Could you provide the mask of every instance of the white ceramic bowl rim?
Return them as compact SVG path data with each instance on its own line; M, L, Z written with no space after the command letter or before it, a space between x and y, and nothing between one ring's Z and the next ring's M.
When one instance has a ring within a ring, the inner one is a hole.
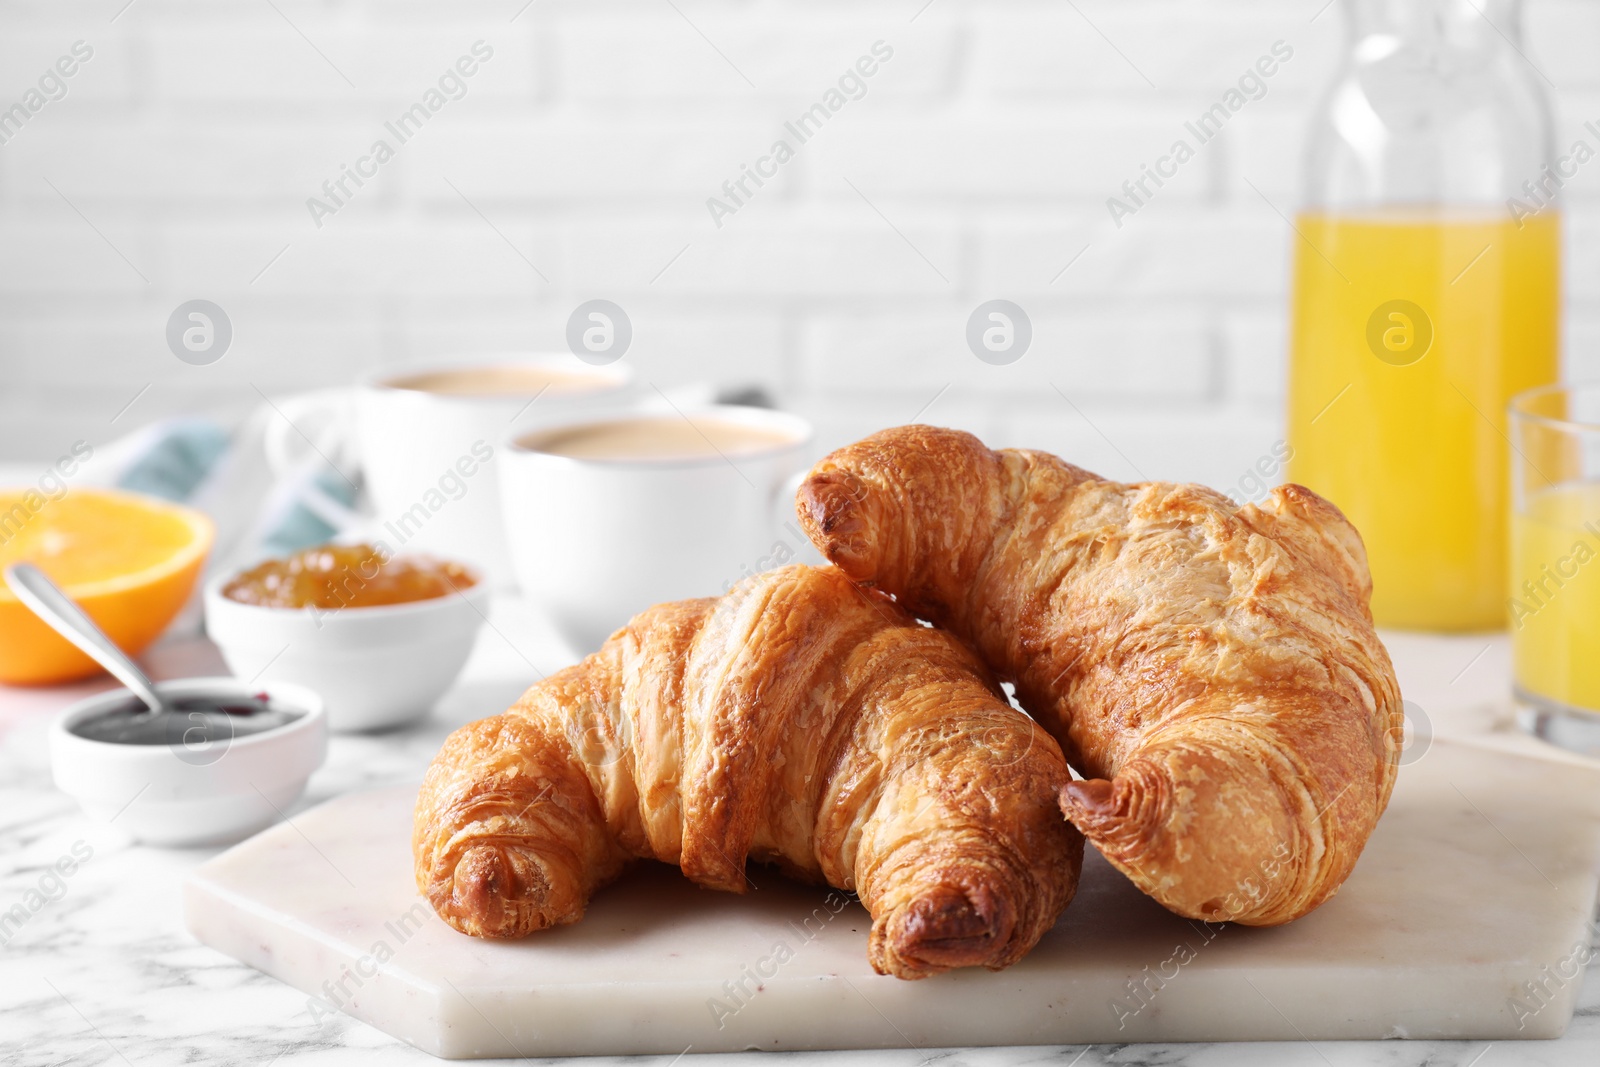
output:
M814 427L804 416L782 410L734 404L706 404L692 407L681 413L685 416L711 415L744 425L777 426L792 433L791 440L726 457L716 453L707 456L616 459L557 455L523 443L526 439L546 437L584 426L672 418L671 412L634 409L618 412L596 412L536 429L516 431L504 438L502 446L510 454L573 467L613 469L689 469L740 460L761 460L806 447L814 437Z
M471 585L440 596L385 605L356 605L315 610L325 624L341 625L336 620L349 615L351 620L364 618L374 620L425 614L452 605L459 599L477 601L487 597L489 590L481 569L454 561L475 579ZM222 591L224 586L249 567L245 567L232 573L215 577L206 584L205 597L207 601L217 600L225 603L228 610L254 614L260 618L314 617L312 607L291 608L244 603L225 596ZM353 621L347 621L342 625L358 625ZM265 562L269 559L283 557L267 557L257 562Z
M493 350L482 352L468 351L382 366L361 376L356 384L369 389L404 393L423 392L404 386L392 384L394 380L430 374L483 369L513 368L556 369L575 375L594 376L595 388L570 391L563 395L584 397L629 385L634 377L632 368L622 363L597 365L584 363L571 353L554 350ZM489 397L521 399L511 394L446 394L426 393L435 399L471 402Z
M253 683L233 676L208 676L155 682L157 692L179 696L199 693L226 695L265 693L302 712L295 720L280 727L230 739L229 746L253 747L274 742L312 728L325 717L325 705L320 695L305 686L281 682ZM161 745L135 745L88 738L72 732L70 727L93 714L129 698L138 699L130 689L118 686L77 701L59 713L51 727L52 732L66 736L72 744L89 746L103 754L118 752L134 758L166 748Z

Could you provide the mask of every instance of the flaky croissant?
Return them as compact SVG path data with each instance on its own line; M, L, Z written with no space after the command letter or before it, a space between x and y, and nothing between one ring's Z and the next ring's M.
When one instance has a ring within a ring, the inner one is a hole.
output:
M1371 585L1360 536L1333 505L1301 486L1283 485L1262 504L1240 506L1199 485L1109 482L1042 452L990 450L970 434L921 426L887 430L832 454L812 469L797 498L801 520L817 547L855 581L890 592L905 609L967 639L1061 743L1069 761L1087 777L1062 789L1061 808L1109 860L1166 907L1190 918L1267 926L1293 920L1327 900L1348 876L1389 799L1396 773L1403 710L1397 682L1368 610Z
M882 594L858 589L835 569L791 566L745 579L725 597L659 605L639 615L589 658L535 685L505 714L464 726L448 739L425 776L415 814L413 846L417 884L441 918L463 933L505 939L580 919L590 896L635 857L665 860L705 887L743 893L746 858L774 862L789 873L856 893L873 918L868 957L877 971L913 979L961 966L1005 967L1019 959L1052 926L1076 889L1083 838L1061 820L1053 798L1071 775L1055 741L1007 702L982 664L953 637L917 624Z

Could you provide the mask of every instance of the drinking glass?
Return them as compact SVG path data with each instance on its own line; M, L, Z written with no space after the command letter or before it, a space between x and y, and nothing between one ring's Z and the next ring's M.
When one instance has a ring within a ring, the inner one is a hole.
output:
M1516 693L1523 727L1565 748L1600 753L1600 383L1545 386L1519 394L1510 404L1512 490L1510 620Z

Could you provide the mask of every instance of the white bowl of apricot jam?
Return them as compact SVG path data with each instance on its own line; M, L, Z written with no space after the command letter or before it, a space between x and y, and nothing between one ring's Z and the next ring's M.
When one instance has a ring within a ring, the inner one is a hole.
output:
M283 681L307 687L323 696L330 730L344 734L402 726L423 717L453 684L466 662L488 610L488 589L477 572L463 565L418 555L392 555L380 545L322 545L263 563L210 583L205 591L206 628L234 675L257 682Z

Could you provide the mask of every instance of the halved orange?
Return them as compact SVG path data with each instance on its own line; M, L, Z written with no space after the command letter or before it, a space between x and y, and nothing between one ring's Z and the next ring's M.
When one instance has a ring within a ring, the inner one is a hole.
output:
M135 655L157 638L186 603L213 540L213 525L199 512L140 494L92 488L72 488L54 500L34 488L0 489L0 570L16 561L31 561L59 585L123 650ZM57 683L89 676L101 668L36 616L0 580L0 683L29 685Z

